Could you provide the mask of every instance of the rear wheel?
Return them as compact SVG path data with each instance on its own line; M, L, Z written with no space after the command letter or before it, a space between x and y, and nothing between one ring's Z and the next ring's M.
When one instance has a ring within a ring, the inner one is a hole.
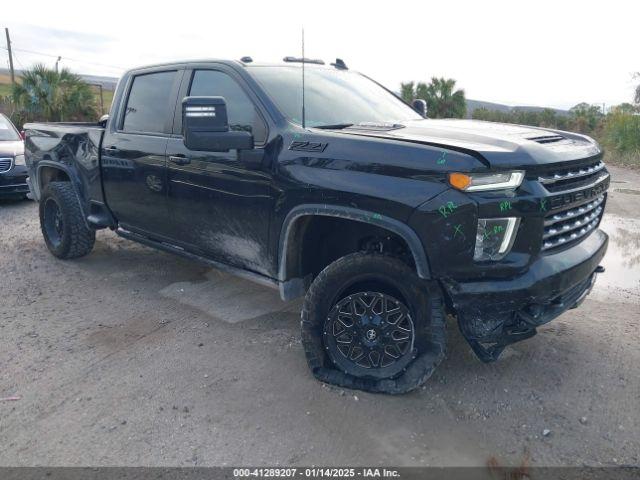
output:
M437 286L419 279L409 267L397 258L378 254L361 252L346 256L329 265L314 281L306 296L302 313L302 340L308 363L314 374L320 380L343 386L376 392L397 393L408 392L424 383L444 357L445 347L445 325L441 294Z
M80 257L89 254L93 247L95 240L95 230L88 227L82 213L79 202L71 184L67 182L50 182L42 194L39 207L41 230L47 246L53 255L62 259L68 259Z

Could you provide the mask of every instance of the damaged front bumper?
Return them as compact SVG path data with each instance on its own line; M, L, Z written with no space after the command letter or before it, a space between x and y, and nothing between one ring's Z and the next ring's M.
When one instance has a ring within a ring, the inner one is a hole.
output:
M605 270L599 265L607 250L608 236L600 230L596 230L582 242L566 250L553 254L540 256L524 274L508 280L485 280L465 282L443 279L442 283L457 317L461 331L478 357L485 362L496 361L506 345L532 337L536 332L536 328L554 319L569 309L577 307L591 291L597 274Z

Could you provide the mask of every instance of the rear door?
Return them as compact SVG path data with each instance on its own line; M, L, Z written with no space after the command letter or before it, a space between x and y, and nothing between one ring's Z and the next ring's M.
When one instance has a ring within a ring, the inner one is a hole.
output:
M109 206L124 229L163 239L167 238L172 230L168 224L166 150L171 130L178 91L183 70L174 67L170 69L155 69L142 71L129 77L118 113L105 135L101 151L101 164L105 194Z
M237 151L219 152L191 151L184 146L181 130L181 99L185 96L222 96L226 101L230 129L252 131L257 151L263 149L267 139L267 125L252 93L230 69L220 66L189 69L185 72L176 112L175 134L169 141L167 150L168 160L169 203L172 214L172 226L178 230L175 235L187 242L189 249L222 262L266 275L274 275L272 263L268 256L268 229L273 207L273 196L271 192L272 175L270 171L259 169L248 169L239 158Z

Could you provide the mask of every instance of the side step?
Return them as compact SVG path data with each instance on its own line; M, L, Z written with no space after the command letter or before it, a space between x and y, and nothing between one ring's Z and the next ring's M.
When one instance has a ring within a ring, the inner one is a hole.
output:
M157 241L146 236L129 231L122 228L118 228L115 233L122 237L166 252L175 254L212 267L225 272L254 282L272 288L277 289L279 285L278 281L264 275L254 272L230 266L195 254L187 251L181 247L165 242Z

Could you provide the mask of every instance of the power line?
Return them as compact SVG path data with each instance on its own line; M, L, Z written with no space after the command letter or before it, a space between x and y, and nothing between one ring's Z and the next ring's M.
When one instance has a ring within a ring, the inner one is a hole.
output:
M64 56L63 59L66 60L79 63L95 65L113 69L122 70L126 70L126 67L105 64L83 60L76 59L69 57ZM12 50L30 54L39 55L58 59L58 55L49 54L26 49L18 48L13 47ZM9 50L5 47L0 47L5 50Z
M15 53L13 53L13 57L20 67L21 67L22 71L24 71L27 69L24 66L24 65L19 59Z

